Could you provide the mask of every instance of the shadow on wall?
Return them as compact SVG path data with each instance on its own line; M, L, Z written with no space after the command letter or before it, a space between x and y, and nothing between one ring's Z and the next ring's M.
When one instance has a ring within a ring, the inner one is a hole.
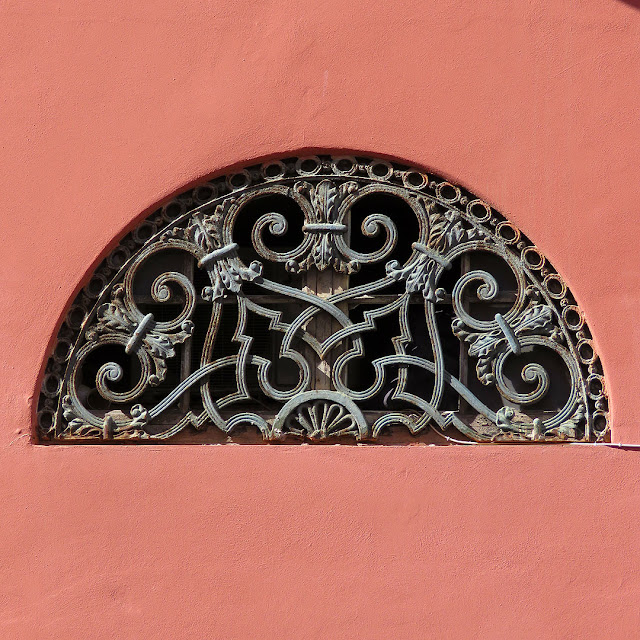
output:
M637 9L640 9L640 0L620 0L624 3L633 7Z

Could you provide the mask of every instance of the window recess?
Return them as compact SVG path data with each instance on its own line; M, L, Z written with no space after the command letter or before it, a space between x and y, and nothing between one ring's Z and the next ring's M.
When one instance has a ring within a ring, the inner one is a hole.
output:
M489 205L457 186L419 170L381 160L347 156L316 156L271 161L200 185L163 206L125 237L101 264L68 311L46 369L38 409L38 435L40 442L297 442L392 443L430 442L439 433L481 442L543 442L604 440L608 433L606 385L585 319L563 280L537 248Z

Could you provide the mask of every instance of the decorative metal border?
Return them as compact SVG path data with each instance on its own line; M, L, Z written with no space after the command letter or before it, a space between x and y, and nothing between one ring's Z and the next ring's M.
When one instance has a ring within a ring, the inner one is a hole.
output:
M127 234L96 271L70 307L47 365L37 412L40 441L164 440L191 426L199 430L213 427L229 433L239 426L254 425L268 441L295 437L314 441L344 436L373 441L390 425L402 425L415 435L430 426L442 431L451 426L476 441L527 441L602 440L608 432L606 384L584 317L564 281L538 249L520 231L485 202L461 188L424 171L379 159L321 156L272 160L202 184L174 198ZM211 304L212 318L200 368L189 375L156 406L146 408L136 401L148 387L161 383L178 346L189 341L194 328L192 318L197 295L191 280L178 272L165 272L153 282L151 296L158 305L170 299L176 286L184 292L184 309L175 319L161 323L138 309L131 290L136 269L152 254L169 248L193 254L211 282L200 295ZM397 224L383 213L367 216L360 232L369 237L385 234L379 250L364 255L349 247L349 210L358 199L369 193L385 193L404 200L415 214L420 230L409 261L387 261L385 278L329 297L319 297L269 280L262 275L263 261L281 263L292 273L314 270L349 274L357 272L362 265L385 262L398 241ZM393 397L413 404L413 411L388 411L370 424L358 405L377 389L360 392L350 389L340 373L351 358L364 356L360 332L375 330L376 317L390 313L405 314L410 296L422 294L434 359L430 361L410 355L403 348L412 339L406 332L394 338L395 354L373 361L378 389L390 366L399 368ZM498 282L488 271L474 270L462 274L450 294L438 284L454 259L473 251L487 251L501 258L511 269L519 286L512 309L489 320L477 320L466 311L461 295L476 283L478 301L492 302L498 293ZM282 253L269 248L267 239L287 232L288 220L277 211L261 216L252 229L253 248L261 259L246 265L239 258L232 232L239 210L256 195L278 194L294 200L304 214L303 240L296 248ZM525 349L550 349L562 358L571 381L570 396L554 415L530 417L508 405L533 405L549 391L550 375L541 364L529 363L521 371L522 380L535 388L528 393L517 393L504 377L505 362ZM455 312L452 330L475 360L478 381L498 388L507 405L494 412L444 368L434 312L448 295ZM76 382L86 356L103 344L118 345L139 363L141 378L129 391L116 393L109 387L123 375L120 365L108 361L97 372L96 387L101 396L120 408L100 414L86 408ZM292 359L300 368L299 384L286 391L278 390L268 381L271 363L251 354L241 324L249 310L264 315L284 337L280 356ZM235 296L239 308L238 355L221 361L209 360L224 297ZM247 369L255 367L262 390L282 407L272 418L243 410L227 419L220 410L249 397L246 382ZM358 294L376 293L400 281L405 289L396 301L366 313L364 323L352 323L339 306ZM308 305L294 323L284 323L277 313L252 302L242 291L245 282ZM305 355L292 348L293 336L300 337L320 359L339 345L343 347L332 366L330 389L313 389ZM167 429L154 430L154 419L175 405L183 393L197 383L202 389L205 409L197 415L188 410ZM455 411L441 411L439 403L448 384L483 418L481 426L462 419ZM236 369L238 388L233 397L214 398L208 381L212 373L230 365ZM434 377L434 388L429 398L419 398L405 391L409 368L427 369ZM305 329L306 323L321 310L335 319L341 329L319 341Z

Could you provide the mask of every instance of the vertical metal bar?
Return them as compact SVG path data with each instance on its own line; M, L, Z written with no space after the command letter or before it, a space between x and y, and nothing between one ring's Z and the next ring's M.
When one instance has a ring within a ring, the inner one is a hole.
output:
M459 367L458 378L463 385L468 388L469 372L469 360L467 346L463 341L459 341ZM464 253L461 258L461 277L471 270L470 257L469 253ZM458 394L458 408L460 413L466 413L470 411L470 407L460 394ZM470 303L468 295L464 294L462 298L462 305L464 310L469 312ZM470 287L467 287L467 292Z
M185 379L191 374L191 368L192 346L193 342L192 339L182 343L181 348L180 381ZM192 282L194 280L195 266L195 260L191 254L186 254L184 258L183 266L182 266L184 275ZM190 408L190 390L186 390L181 397L179 403L181 411L188 412Z

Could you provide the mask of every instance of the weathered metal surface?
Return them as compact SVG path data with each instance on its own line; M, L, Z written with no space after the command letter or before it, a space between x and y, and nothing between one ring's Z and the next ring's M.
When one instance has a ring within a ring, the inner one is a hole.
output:
M129 234L102 264L71 307L47 366L38 413L38 433L42 441L164 440L187 428L231 431L243 427L257 428L266 440L349 438L374 441L384 429L403 427L416 434L430 427L442 430L453 427L475 441L601 440L607 432L607 401L602 370L582 314L563 281L536 247L484 202L449 183L418 170L362 158L325 156L275 161L202 185L166 205ZM301 213L297 222L278 209L259 214L252 224L249 246L238 246L236 222L247 207L267 195L286 200ZM413 217L411 223L383 210L367 213L357 229L351 220L354 207L369 195L395 198ZM176 252L184 256L185 269L157 274L145 295L134 285L148 262ZM254 352L248 317L261 316L280 339L272 359ZM391 345L387 354L369 358L364 339L389 317L396 321L397 333L378 337ZM238 310L231 354L217 356L220 325L231 300ZM475 255L497 258L516 286L506 293L491 268L471 268ZM448 371L443 345L450 345L455 336L462 351L462 371ZM566 382L566 397L551 408L542 403L549 395L555 375ZM274 383L274 375L285 361L297 369L297 379L285 388ZM411 330L410 311L417 295L422 295L424 334ZM369 366L372 382L366 384L349 372L351 364L363 361ZM180 377L166 390L168 361L181 356ZM194 332L204 337L197 367L189 368ZM228 369L234 372L235 391L223 393L217 381ZM354 273L379 265L380 272L349 286ZM378 246L366 252L353 247L356 233ZM363 404L386 410L370 423L364 418ZM445 306L452 312L450 328L443 329L437 315ZM207 323L194 325L195 309L207 305ZM457 407L443 406L446 389L460 398ZM106 347L123 358L95 363ZM413 379L417 370L431 381L417 390ZM282 276L266 277L268 264L282 267ZM196 292L197 272L206 273L208 284ZM396 258L401 241L411 249L402 262ZM163 397L147 404L152 388L163 389ZM497 390L498 405L485 399L485 389ZM178 306L179 310L167 321L158 311ZM349 315L359 305L367 305L360 320ZM295 244L282 242L295 224ZM275 414L260 409L266 401L277 407ZM296 312L285 320L282 302ZM471 310L484 305L491 312L477 315ZM256 403L250 389L259 389L261 400ZM198 391L201 405L191 399ZM98 397L98 409L88 400Z

